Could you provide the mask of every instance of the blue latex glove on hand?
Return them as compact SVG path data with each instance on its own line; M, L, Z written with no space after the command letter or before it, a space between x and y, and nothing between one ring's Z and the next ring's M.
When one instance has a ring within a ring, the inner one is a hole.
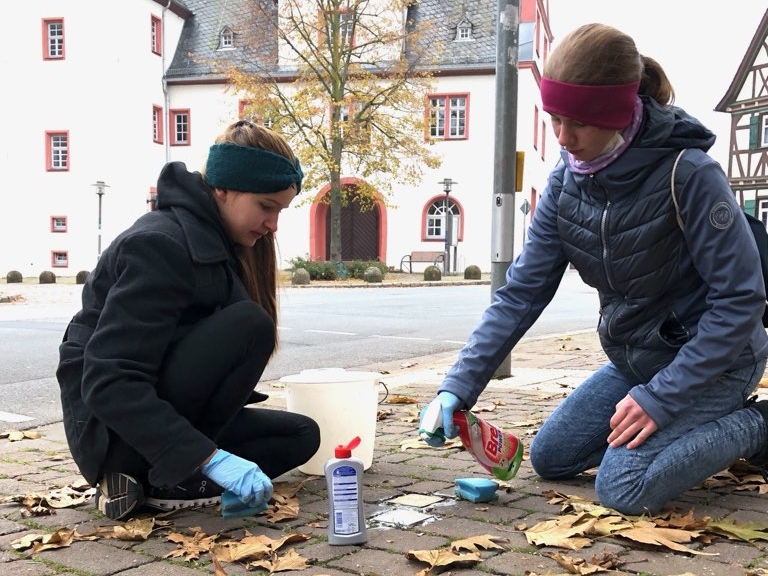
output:
M432 422L425 422L425 414L439 410L440 416L440 424L435 434L427 437L422 436L429 445L434 447L441 446L444 442L445 438L455 438L458 434L458 427L455 426L453 420L453 413L458 410L463 403L462 400L452 393L445 391L441 391L437 396L420 414L420 429L428 430L432 426Z
M260 468L254 463L239 457L219 448L207 463L201 467L202 473L222 487L236 495L244 504L254 508L268 503L273 493L273 487L270 478L262 472Z

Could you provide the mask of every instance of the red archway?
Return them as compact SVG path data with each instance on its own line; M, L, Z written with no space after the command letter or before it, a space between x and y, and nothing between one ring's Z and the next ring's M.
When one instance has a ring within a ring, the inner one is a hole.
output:
M326 184L315 196L310 211L310 229L309 258L313 261L325 261L329 258L326 242L328 232L326 223L328 219L330 204L322 201L330 191L330 184ZM373 208L378 219L377 244L377 258L381 263L386 263L387 251L387 212L383 200L379 195ZM360 181L354 177L345 177L341 179L341 186L356 187Z

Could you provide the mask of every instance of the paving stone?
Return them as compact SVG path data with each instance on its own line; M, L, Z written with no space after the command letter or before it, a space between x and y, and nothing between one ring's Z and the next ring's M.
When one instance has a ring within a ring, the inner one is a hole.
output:
M444 548L457 539L490 534L502 541L505 550L481 550L482 561L471 565L446 567L445 571L463 576L521 576L527 573L563 573L549 554L586 558L603 553L616 554L624 563L613 575L669 576L690 573L699 576L746 576L747 567L768 569L768 542L758 541L748 543L717 537L711 545L697 543L698 551L718 555L686 554L607 537L579 551L529 545L524 530L560 515L561 505L549 503L548 491L577 496L594 501L594 471L566 482L545 482L534 473L527 456L515 478L500 484L497 501L478 504L455 498L454 480L459 477L492 477L461 447L441 451L428 447L402 449L403 443L415 439L417 404L384 404L378 409L388 417L378 422L374 462L363 476L368 542L359 546L330 546L327 541L327 494L325 478L293 471L274 481L299 483L299 517L273 524L264 515L234 519L222 518L217 507L182 511L160 518L173 524L156 530L147 541L135 542L102 539L42 553L30 560L12 549L11 542L28 533L51 532L60 526L76 527L80 533L93 533L97 527L121 524L102 517L90 503L57 511L56 516L22 518L22 507L15 502L0 503L0 576L108 575L133 576L190 576L214 572L208 554L195 563L164 558L177 545L167 540L168 533L197 527L223 541L241 539L247 534L264 534L275 540L293 532L309 536L308 540L289 545L311 564L301 576L366 574L405 576L427 569L427 564L407 559L408 551ZM479 413L497 426L515 433L527 449L541 422L581 379L604 362L594 332L569 337L522 341L512 355L513 376L492 380L478 405ZM11 442L0 440L0 497L47 490L83 481L67 450L61 422L40 427L42 440ZM671 503L683 513L692 508L696 517L724 518L739 523L764 523L768 500L756 491L740 492L727 486L715 489L695 488ZM398 395L413 398L422 405L431 400L455 354L422 358L411 368L394 363L386 376L391 398ZM379 524L375 519L384 513L404 517L413 512L427 516L405 527ZM440 502L419 506L392 499L410 495L439 496ZM263 382L273 405L284 409L284 389ZM229 576L250 575L243 562L223 565Z

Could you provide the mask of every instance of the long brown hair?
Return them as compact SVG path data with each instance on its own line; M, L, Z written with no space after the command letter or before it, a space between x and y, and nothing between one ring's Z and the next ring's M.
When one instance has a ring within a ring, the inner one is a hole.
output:
M567 83L599 86L626 84L640 80L639 94L649 96L664 106L674 102L674 91L668 77L659 63L652 58L640 54L632 38L619 30L610 26L598 23L591 23L577 28L565 36L551 53L542 74L549 79Z
M239 266L238 273L250 297L264 308L275 324L275 343L278 341L277 329L278 307L277 295L278 279L277 251L276 238L270 233L259 239L252 247L234 246ZM216 139L216 143L229 142L243 146L255 147L277 153L294 162L295 156L289 145L281 135L263 126L242 120L231 125Z

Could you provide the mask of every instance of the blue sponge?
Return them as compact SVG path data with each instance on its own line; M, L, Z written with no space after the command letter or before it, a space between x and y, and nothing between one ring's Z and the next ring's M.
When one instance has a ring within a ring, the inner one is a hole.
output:
M263 503L254 507L248 505L244 503L232 492L227 490L221 496L221 516L227 518L232 518L252 516L265 512L268 507L268 503Z
M458 497L476 503L489 502L498 498L496 491L500 485L495 481L483 478L462 478L455 480L455 492Z

